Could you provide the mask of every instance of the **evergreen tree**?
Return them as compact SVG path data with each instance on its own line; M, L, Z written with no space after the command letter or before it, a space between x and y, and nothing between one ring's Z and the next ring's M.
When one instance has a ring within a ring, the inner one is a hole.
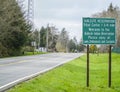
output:
M43 27L42 27L40 31L40 47L46 47L46 31L47 29Z
M30 27L27 23L24 17L24 15L23 11L22 11L20 6L18 4L16 0L0 0L0 25L1 23L0 28L0 38L1 46L3 46L6 50L6 55L3 56L6 56L19 55L21 51L22 46L24 45L28 37L26 36L28 36L28 32L30 28ZM2 52L1 55L2 57Z

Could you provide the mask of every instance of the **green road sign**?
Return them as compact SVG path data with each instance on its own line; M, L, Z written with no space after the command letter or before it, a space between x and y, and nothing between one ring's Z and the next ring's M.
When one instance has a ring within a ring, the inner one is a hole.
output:
M115 44L116 42L116 36L115 38L116 31L115 33L116 27L115 29L116 20L112 18L83 18L83 44Z

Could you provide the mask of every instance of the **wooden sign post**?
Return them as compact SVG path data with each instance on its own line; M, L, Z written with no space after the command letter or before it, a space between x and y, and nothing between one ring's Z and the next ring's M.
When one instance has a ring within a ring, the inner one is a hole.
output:
M86 82L88 88L89 86L89 45L87 45L87 79Z
M109 64L108 75L109 75L108 82L108 87L111 87L111 44L109 47L109 62L108 66Z

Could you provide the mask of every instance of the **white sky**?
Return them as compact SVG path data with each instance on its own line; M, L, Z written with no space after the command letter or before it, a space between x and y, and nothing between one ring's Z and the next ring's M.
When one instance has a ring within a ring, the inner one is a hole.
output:
M64 26L66 29L67 32L68 30L70 37L72 37L77 36L75 37L79 40L80 40L82 36L82 17L89 17L93 14L100 12L107 9L110 3L112 2L115 7L117 5L119 8L120 6L120 0L34 0L34 19L35 27L40 28L42 27L40 26L44 26L46 27L48 23L55 25L60 31Z

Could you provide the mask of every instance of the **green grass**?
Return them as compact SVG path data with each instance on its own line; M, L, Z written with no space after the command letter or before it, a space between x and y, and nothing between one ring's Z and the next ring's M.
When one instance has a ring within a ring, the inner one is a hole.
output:
M86 85L86 57L85 55L70 62L57 68L46 73L37 77L37 78L27 81L26 82L16 86L12 89L8 91L11 92L120 92L120 54L114 54L113 52L112 57L112 87L110 88L108 88L108 54L101 54L98 56L95 54L91 54L90 57L90 87L87 88Z
M24 52L24 55L22 56L34 55L42 54L46 54L48 52Z

